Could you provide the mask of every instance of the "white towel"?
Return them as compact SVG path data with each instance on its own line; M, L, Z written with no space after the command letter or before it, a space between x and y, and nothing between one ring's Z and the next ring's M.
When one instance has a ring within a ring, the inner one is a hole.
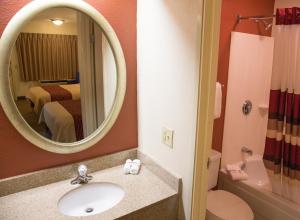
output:
M220 118L221 114L222 106L222 85L218 82L216 82L216 89L215 100L215 104L214 119Z
M230 171L229 173L233 181L237 181L246 180L248 179L248 176L246 172L244 171Z
M132 165L130 170L130 174L137 175L139 173L140 167L139 165L133 163L133 165Z
M124 175L125 174L130 174L130 172L132 165L132 160L128 159L127 159L125 164L123 168Z
M138 159L136 159L132 161L130 170L130 174L137 175L139 172L141 165L141 161Z
M229 171L241 171L241 167L239 165L233 164L227 164L226 166L226 170Z
M138 159L136 159L131 162L138 164L140 166L141 165L141 161Z

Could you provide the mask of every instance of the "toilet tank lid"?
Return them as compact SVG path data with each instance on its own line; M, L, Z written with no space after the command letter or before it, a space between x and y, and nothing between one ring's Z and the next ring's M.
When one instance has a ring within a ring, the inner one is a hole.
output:
M210 155L209 156L209 160L212 161L219 160L221 157L221 153L215 150L211 149Z

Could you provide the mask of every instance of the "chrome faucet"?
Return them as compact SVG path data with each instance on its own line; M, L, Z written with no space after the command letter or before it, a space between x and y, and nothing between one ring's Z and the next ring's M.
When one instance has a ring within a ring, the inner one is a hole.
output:
M82 164L80 166L79 164L78 171L78 176L73 180L71 182L72 185L79 184L85 184L89 182L91 179L92 181L92 176L88 175L87 174L87 169L86 165Z

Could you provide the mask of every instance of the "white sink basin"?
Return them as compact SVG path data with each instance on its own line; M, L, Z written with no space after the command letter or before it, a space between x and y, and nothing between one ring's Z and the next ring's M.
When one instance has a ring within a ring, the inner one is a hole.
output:
M107 210L111 208L121 201L125 193L123 189L119 186L115 184L106 182L100 182L98 183L90 183L81 186L67 193L59 200L58 205L59 210L64 214L70 216L87 216L96 214Z

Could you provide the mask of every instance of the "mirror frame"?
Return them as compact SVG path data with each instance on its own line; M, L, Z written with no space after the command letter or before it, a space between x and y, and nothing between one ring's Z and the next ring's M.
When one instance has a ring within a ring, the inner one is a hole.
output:
M122 107L126 91L126 65L124 56L121 45L113 29L109 23L100 12L87 3L81 0L51 0L47 1L43 0L34 0L23 7L14 15L5 28L0 39L0 103L7 117L20 134L33 144L40 148L54 153L67 154L78 152L86 149L92 146L102 139L109 131L117 119ZM54 8L55 7L65 7L80 11L89 16L100 26L109 42L113 52L116 64L117 74L117 83L114 103L109 114L99 128L86 138L77 142L69 143L61 143L53 141L42 136L32 129L22 116L18 110L14 100L10 85L9 76L9 67L11 52L17 38L24 24L32 19L38 14L50 8Z

